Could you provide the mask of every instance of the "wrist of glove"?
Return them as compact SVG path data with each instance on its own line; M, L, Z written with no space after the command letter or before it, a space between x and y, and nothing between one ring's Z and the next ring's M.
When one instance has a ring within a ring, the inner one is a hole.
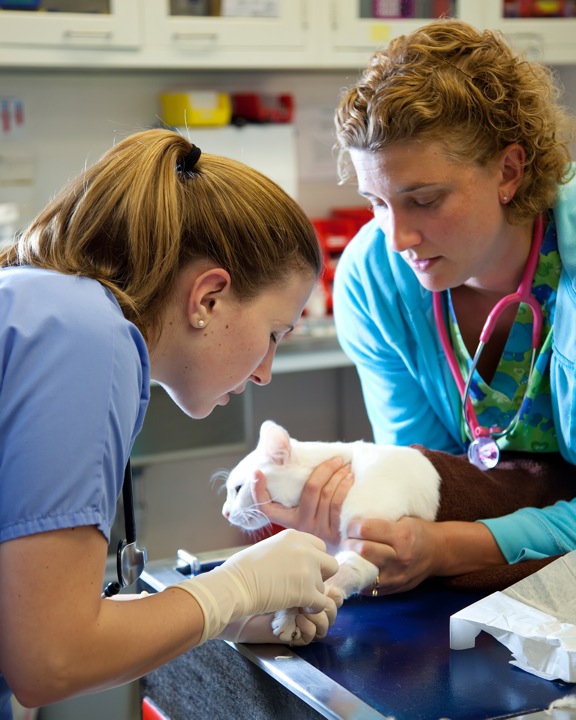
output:
M324 580L334 574L338 568L337 560L325 552L325 542L314 536L294 530L286 530L235 554L220 566L211 571L182 582L177 586L193 595L200 606L204 616L204 627L200 644L211 638L217 637L230 623L246 616L259 615L290 607L302 607L313 613L323 612L328 604L324 591Z

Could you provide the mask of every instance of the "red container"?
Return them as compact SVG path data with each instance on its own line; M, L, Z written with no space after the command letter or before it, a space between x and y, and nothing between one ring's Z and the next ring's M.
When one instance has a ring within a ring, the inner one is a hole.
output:
M353 222L355 226L355 233L364 225L368 222L373 219L373 211L366 207L338 207L332 209L332 216L335 218L347 219Z
M312 223L315 229L319 241L324 251L330 252L337 251L342 251L356 232L356 222L348 217L334 217L328 218L313 219Z
M232 93L231 97L232 103L232 120L236 125L250 122L259 123L288 123L293 120L294 108L294 100L292 94L282 94L275 96L267 96L254 93Z
M325 290L327 313L332 312L333 305L332 300L332 286L336 268L339 259L344 249L357 231L357 221L349 217L314 218L311 221L315 229L318 240L322 249L324 261L324 268L321 280Z

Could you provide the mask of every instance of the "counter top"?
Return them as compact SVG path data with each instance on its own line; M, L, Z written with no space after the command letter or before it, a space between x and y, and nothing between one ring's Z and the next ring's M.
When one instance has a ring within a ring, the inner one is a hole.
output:
M552 702L574 692L574 686L559 682L546 681L510 665L511 653L490 635L481 632L474 649L453 652L449 648L449 616L477 600L480 596L443 590L431 585L403 594L380 598L360 597L347 601L340 610L336 622L325 639L302 648L291 648L281 645L265 645L229 644L240 654L279 683L324 717L336 720L368 720L392 716L396 720L488 720L498 718L550 719L555 716L541 714ZM181 570L174 570L176 561L151 562L143 577L149 588L157 590L182 578ZM576 719L576 711L562 710L562 720Z
M321 320L317 320L314 326L311 321L301 321L302 329L287 337L279 344L273 363L272 373L283 373L326 369L352 366L352 363L340 347L336 336L336 332L331 318L326 318Z

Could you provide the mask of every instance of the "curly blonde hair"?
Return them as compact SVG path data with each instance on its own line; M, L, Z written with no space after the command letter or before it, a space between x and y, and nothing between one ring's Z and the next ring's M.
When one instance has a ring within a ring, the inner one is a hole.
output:
M252 168L231 159L211 154L203 154L190 171L186 170L185 159L195 148L188 140L176 132L158 129L136 133L114 146L100 160L65 187L12 245L0 250L0 266L30 265L95 279L112 291L127 318L136 324L147 339L159 333L159 313L174 287L178 272L193 260L206 259L229 271L233 289L240 300L249 300L268 287L282 284L293 271L318 276L322 267L322 257L313 226L299 205L273 181Z
M549 68L516 55L499 33L486 30L481 32L460 20L442 19L428 24L411 34L394 39L387 47L376 52L358 82L344 93L335 114L339 175L342 183L354 174L347 151L351 149L378 151L396 142L411 139L440 142L451 160L487 165L506 146L516 143L524 148L526 155L523 179L512 201L506 208L510 223L520 224L552 206L559 186L572 178L570 147L574 133L574 118L559 103L561 89Z

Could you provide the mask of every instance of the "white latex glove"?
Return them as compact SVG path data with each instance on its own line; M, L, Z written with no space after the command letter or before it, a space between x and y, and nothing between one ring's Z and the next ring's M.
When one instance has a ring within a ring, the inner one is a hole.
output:
M324 580L336 573L338 566L336 559L325 552L325 542L312 535L290 529L281 532L235 554L217 568L174 586L191 593L201 607L204 617L204 629L200 643L218 636L227 625L240 618L251 615L259 615L290 607L303 607L311 613L323 612L327 605L327 598L324 592Z
M266 643L273 643L277 644L281 642L274 634L272 629L273 613L247 617L231 623L219 634L218 639L227 640L232 642L253 643L259 644ZM301 637L297 640L291 642L290 646L302 646L310 644L312 641L324 638L335 620L337 613L336 604L331 598L327 598L327 605L324 611L314 614L301 612L296 618L296 623L301 632Z

